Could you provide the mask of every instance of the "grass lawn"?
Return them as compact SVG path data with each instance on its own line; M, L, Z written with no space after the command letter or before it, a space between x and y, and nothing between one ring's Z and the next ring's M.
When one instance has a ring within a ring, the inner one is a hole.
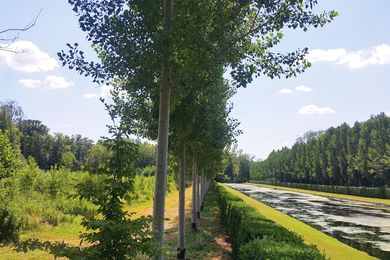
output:
M321 252L324 252L330 259L340 260L355 259L353 260L376 259L376 258L370 256L366 253L353 248L341 242L336 239L321 232L298 220L289 216L239 192L227 186L224 186L233 193L242 198L245 202L259 210L264 217L268 218L303 237L306 243L311 244L315 244Z
M365 197L350 195L342 194L332 193L302 189L286 187L281 186L277 186L262 184L253 183L249 183L247 184L263 187L273 188L283 190L293 191L298 192L316 195L331 197L341 198L354 200L358 201L376 203L381 204L390 205L390 199L385 199L375 198Z

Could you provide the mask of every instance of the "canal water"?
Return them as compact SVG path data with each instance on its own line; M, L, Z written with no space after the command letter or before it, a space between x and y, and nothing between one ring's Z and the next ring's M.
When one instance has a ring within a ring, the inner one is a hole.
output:
M356 201L345 199L335 198L281 190L276 189L243 184L226 184L243 193L307 224L327 234L332 236L345 243L380 259L390 260L390 206L386 205Z

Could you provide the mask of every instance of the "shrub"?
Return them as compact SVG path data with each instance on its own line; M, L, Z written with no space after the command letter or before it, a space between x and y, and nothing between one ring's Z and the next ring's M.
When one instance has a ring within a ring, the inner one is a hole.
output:
M277 241L266 238L261 239L255 239L241 246L240 251L240 259L251 260L263 260L270 259L285 260L289 259L293 260L297 259L314 260L326 259L326 257L320 253L316 247L312 246L299 246L286 242Z
M16 218L15 217L8 208L0 208L0 242L15 242L18 240L19 234L19 225Z

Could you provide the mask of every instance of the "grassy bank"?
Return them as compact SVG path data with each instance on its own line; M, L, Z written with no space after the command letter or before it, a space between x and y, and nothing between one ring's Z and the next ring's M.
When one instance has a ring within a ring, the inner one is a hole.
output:
M336 239L323 233L296 219L289 216L239 192L229 187L225 186L229 191L239 197L247 203L258 210L263 216L302 236L306 243L316 245L319 250L323 252L332 259L342 260L347 259L376 259L363 252L355 249L347 245L342 243Z
M316 195L339 198L348 199L365 202L376 203L381 204L390 205L390 199L385 199L375 198L365 197L350 195L342 194L332 193L317 191L303 189L293 188L281 186L277 186L265 184L251 183L248 184L264 187L273 188L283 190L299 192Z

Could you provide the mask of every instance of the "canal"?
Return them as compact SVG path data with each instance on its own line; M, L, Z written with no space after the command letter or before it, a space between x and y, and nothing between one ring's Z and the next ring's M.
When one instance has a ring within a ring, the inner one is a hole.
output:
M305 223L351 246L367 253L380 259L390 259L390 205L385 205L338 198L321 196L289 191L244 184L226 184L229 186L280 211Z

